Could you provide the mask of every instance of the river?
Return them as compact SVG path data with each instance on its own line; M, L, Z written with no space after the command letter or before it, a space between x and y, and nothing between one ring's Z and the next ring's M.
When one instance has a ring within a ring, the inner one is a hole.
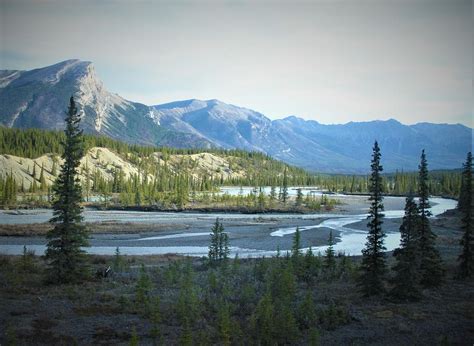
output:
M350 255L359 255L366 241L367 229L352 226L367 218L368 203L367 196L356 196L336 195L344 204L334 212L329 213L299 214L242 214L120 211L100 211L92 209L84 209L84 218L86 222L113 222L126 228L129 223L137 223L147 225L152 231L139 233L101 234L93 234L90 241L91 245L86 251L93 254L112 255L118 246L121 253L127 255L144 255L174 253L195 256L207 256L210 228L217 217L221 219L229 235L231 255L237 254L241 257L275 256L277 247L284 252L291 248L293 234L298 226L301 232L303 251L310 247L315 253L322 252L326 249L327 234L331 229L336 237L337 242L334 246L335 252L344 252ZM21 254L24 246L38 254L45 253L46 238L39 237L0 237L0 254ZM0 211L0 224L26 224L47 222L52 214L51 210L42 209L15 211ZM384 203L386 208L385 219L400 219L403 215L405 197L386 197ZM432 206L431 211L434 217L456 206L455 200L434 197L430 199ZM388 252L399 246L400 237L398 228L391 225L386 231L385 245ZM224 192L235 194L240 192L240 188L234 189L228 188ZM167 225L167 230L152 230L156 225Z

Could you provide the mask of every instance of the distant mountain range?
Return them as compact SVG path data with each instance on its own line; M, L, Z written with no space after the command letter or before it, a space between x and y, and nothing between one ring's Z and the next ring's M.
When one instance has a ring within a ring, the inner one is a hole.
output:
M181 147L217 147L261 151L283 161L314 171L336 173L366 173L369 169L371 150L374 140L378 140L381 147L385 171L393 171L397 169L416 170L421 150L426 149L430 169L443 169L460 168L467 152L472 149L472 129L462 125L421 123L407 126L393 119L386 121L352 122L341 125L324 125L312 120L306 120L293 116L273 121L262 114L249 109L228 104L215 100L187 100L152 106L126 100L116 94L108 92L96 75L92 63L78 60L68 60L54 65L29 71L0 70L0 124L9 127L27 128L60 129L64 127L63 119L70 95L74 95L79 106L84 112L83 128L86 132L106 135L116 139L139 144Z

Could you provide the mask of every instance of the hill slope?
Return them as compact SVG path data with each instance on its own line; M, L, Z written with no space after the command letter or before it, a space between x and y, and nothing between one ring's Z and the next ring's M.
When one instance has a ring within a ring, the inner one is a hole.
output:
M225 179L238 179L246 176L246 170L250 168L238 163L238 158L230 156L224 157L210 153L206 153L186 155L171 155L164 161L162 153L156 152L150 156L156 165L165 166L173 173L184 173L183 168L190 167L184 171L194 178L198 178L205 175L214 176ZM34 159L4 154L0 156L0 178L12 173L17 183L22 184L25 189L29 189L34 180L39 187L41 168L44 167L44 178L47 185L51 185L56 178L53 174L53 165L58 170L62 160L58 155L46 154ZM142 176L142 168L140 164L107 148L99 147L90 148L80 162L81 180L85 181L88 171L90 176L97 174L107 181L112 181L114 177L114 171L118 170L122 172L125 179L129 179L134 176ZM147 174L149 180L156 177L152 174ZM36 173L33 178L33 168Z

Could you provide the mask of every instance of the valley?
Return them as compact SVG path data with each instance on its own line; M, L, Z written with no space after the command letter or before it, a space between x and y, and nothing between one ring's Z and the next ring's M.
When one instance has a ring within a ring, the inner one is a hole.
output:
M327 346L474 345L474 267L472 66L473 1L466 0L408 1L247 1L180 1L0 0L0 345L235 346Z

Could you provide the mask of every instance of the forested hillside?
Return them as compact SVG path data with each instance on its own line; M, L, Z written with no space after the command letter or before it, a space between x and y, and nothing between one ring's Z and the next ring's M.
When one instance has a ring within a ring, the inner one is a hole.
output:
M185 206L201 192L215 192L219 186L256 186L254 193L255 200L259 194L258 187L273 186L280 193L285 186L314 186L329 192L367 193L368 175L340 175L312 174L302 169L285 164L259 152L248 152L240 150L206 149L180 149L132 145L102 136L84 135L86 154L81 161L81 179L86 200L93 196L100 196L107 203L114 193L122 205L172 205ZM15 204L17 194L43 195L42 199L49 200L51 186L57 176L61 162L63 132L34 129L23 130L0 127L0 189L3 205ZM431 171L429 185L431 193L437 195L458 196L460 186L460 173L456 171ZM416 173L397 172L383 176L385 193L401 195L417 190ZM260 204L269 205L272 196L260 196Z

